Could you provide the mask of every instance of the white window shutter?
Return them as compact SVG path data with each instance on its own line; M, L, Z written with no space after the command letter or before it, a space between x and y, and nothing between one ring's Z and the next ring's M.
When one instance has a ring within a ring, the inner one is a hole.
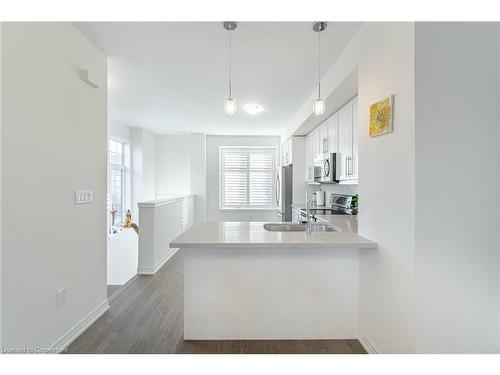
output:
M221 208L273 208L275 205L273 192L274 190L276 166L276 148L222 148L220 153L221 161Z

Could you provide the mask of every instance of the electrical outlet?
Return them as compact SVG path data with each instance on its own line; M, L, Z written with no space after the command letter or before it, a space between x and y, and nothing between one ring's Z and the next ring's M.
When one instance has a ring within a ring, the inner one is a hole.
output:
M79 190L75 191L74 199L74 203L77 205L84 204L92 203L93 201L93 192L88 190Z
M56 292L56 307L59 307L57 308L64 306L64 305L66 301L66 294L67 288L65 287L63 288L62 288Z

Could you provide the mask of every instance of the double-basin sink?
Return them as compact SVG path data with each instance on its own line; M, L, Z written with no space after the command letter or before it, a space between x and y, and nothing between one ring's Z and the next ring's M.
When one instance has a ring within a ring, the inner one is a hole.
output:
M290 223L268 223L264 224L265 231L280 232L305 232L308 224ZM323 223L309 223L311 232L338 232L337 228L331 225Z

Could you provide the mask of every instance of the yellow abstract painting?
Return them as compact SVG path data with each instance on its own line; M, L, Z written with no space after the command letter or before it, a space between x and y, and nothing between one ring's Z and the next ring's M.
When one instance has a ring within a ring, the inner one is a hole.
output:
M392 123L393 111L393 96L391 95L384 99L372 104L370 107L370 116L369 135L373 137L385 134L391 132L393 127Z

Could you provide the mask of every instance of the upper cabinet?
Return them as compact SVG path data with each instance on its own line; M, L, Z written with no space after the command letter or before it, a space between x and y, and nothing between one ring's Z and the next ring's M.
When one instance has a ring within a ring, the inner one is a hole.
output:
M321 155L320 140L320 131L319 127L316 127L311 133L312 150L313 162L318 159L319 159Z
M334 153L339 152L338 149L338 113L336 113L330 117L327 121L328 131L328 153Z
M304 157L305 167L305 177L306 181L313 181L314 176L313 175L313 161L312 140L312 135L310 132L305 138Z
M320 158L329 152L329 148L328 129L328 120L327 120L318 127L319 135L319 158Z
M313 180L313 164L315 160L321 159L330 153L340 153L340 163L337 174L340 183L351 184L356 184L358 179L358 101L356 97L307 135L305 145L305 160L306 168L305 170L306 180L310 181Z

